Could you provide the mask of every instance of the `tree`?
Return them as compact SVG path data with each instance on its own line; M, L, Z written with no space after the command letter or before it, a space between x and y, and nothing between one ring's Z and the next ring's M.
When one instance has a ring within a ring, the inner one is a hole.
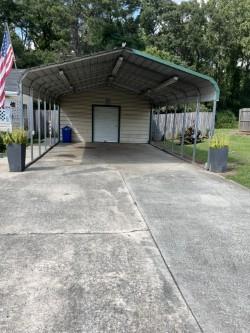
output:
M229 108L236 112L241 106L249 106L250 102L249 90L250 86L250 0L193 0L185 1L180 4L170 0L25 0L0 0L0 23L2 27L5 20L9 23L10 30L18 66L22 68L58 61L105 49L110 49L121 46L123 42L127 42L127 46L138 48L176 63L188 66L198 71L211 75L218 81L222 91L220 106L224 108Z

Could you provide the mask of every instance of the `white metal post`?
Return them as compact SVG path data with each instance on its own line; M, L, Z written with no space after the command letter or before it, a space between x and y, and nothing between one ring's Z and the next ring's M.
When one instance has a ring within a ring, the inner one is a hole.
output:
M172 144L171 151L174 152L174 144L175 128L176 116L177 106L175 106L174 111L173 125L172 128Z
M34 126L33 108L33 90L31 87L30 91L29 106L29 129L30 139L31 157L31 161L33 161L33 144Z
M192 162L195 163L196 159L196 152L197 138L199 122L200 103L200 96L198 96L197 99L196 114L195 125L194 136L193 153Z
M45 96L44 107L44 138L45 152L47 149L47 107L46 98Z
M165 137L165 141L167 146L167 142L168 138L167 140L167 134L169 127L169 118L168 111L168 107L166 107L166 124L165 135L164 133ZM171 118L170 119L171 121Z
M213 111L212 122L211 127L210 136L211 138L214 134L215 128L215 120L216 114L217 102L218 101L214 100L213 105Z
M60 106L58 103L57 108L57 112L58 110L57 115L57 120L58 124L57 122L58 132L58 140L56 141L60 142L61 138L61 128L60 119L61 113L60 115L61 109L60 111Z
M166 135L167 123L167 104L165 107L165 116L164 131L164 139L163 137L165 143L166 139Z
M22 82L20 82L19 87L19 94L18 107L19 115L20 119L19 117L20 128L23 129L24 129L24 118L23 101L23 93Z
M158 141L158 133L160 133L160 128L159 130L160 124L160 107L158 107L157 119L157 123L156 130L157 128L156 135Z
M182 128L181 145L181 157L183 157L184 153L184 146L185 132L186 122L186 118L187 104L185 104L184 109L183 117Z
M149 142L150 144L152 140L152 136L153 124L153 109L151 104L150 119L150 129L149 138Z
M49 144L51 148L52 145L52 117L51 102L51 97L49 100Z
M55 145L56 141L56 129L55 131L56 127L56 106L54 101L53 116L53 145Z
M41 105L40 94L38 97L37 103L38 101L38 136L39 152L39 157L41 154L41 107L40 103Z
M217 106L217 102L215 99L213 102L213 109L212 120L210 125L209 136L209 145L210 147L210 142L213 135L214 135L215 125L216 110ZM208 147L208 155L206 169L209 170L210 170L210 150Z

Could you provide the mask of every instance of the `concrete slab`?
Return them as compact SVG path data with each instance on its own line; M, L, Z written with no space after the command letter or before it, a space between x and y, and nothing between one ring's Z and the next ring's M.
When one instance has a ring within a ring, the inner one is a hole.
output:
M198 168L186 163L179 163L178 167L169 163L164 172L161 165L150 171L144 167L138 169L136 174L129 170L125 171L124 177L155 239L183 294L205 332L249 332L250 314L250 281L249 277L250 267L250 227L249 223L250 215L250 191L241 187L218 176L210 174ZM162 152L162 160L168 158L166 154Z
M185 332L199 332L193 318L180 297L152 240L146 231L120 235L42 235L1 237L0 248L1 263L0 332L30 333L37 332L73 333L82 332Z
M92 145L83 149L82 145L62 146L57 147L22 174L15 174L2 171L0 175L1 188L0 201L0 333L28 333L129 332L181 332L200 332L199 326L177 287L140 213L129 192L122 174L122 170L132 170L133 165L141 163L140 159L144 156L148 164L153 164L149 146L123 146L123 153L119 150L117 145L96 147Z
M0 234L25 233L91 233L126 232L136 230L145 230L146 226L141 217L118 171L107 164L96 165L93 160L86 157L82 165L82 150L76 148L75 154L69 153L68 148L63 146L57 148L31 167L21 174L9 174L0 176L2 186L5 190L4 195L4 208L1 213L0 228ZM76 156L74 163L68 164L68 159L72 160Z
M1 170L0 177L1 187L5 190L0 193L0 332L68 332L163 332L249 332L250 315L250 260L250 227L249 223L250 209L250 191L175 158L148 145L137 145L91 144L86 147L80 144L58 146L23 174L12 174Z

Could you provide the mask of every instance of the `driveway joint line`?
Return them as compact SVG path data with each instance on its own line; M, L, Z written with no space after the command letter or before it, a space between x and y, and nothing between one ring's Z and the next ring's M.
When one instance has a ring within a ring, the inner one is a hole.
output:
M66 235L64 236L70 235L74 236L75 235L83 235L81 236L88 235L117 235L134 233L139 232L149 232L149 229L135 229L133 230L117 232L75 232L77 233L62 232L56 233L58 232L53 232L43 233L45 232L38 233L40 232L34 233L36 232L28 233L6 233L0 234L0 237L9 236L17 236L42 235L46 236L51 235L56 235L54 236L61 235Z
M124 176L120 170L119 171L119 172L124 183L131 197L135 203L139 213L141 216L145 224L147 225L148 231L153 241L153 242L158 250L161 257L163 261L179 292L183 300L191 314L195 321L201 332L204 333L204 331L202 327L188 302L183 293L174 275L164 257L149 227L146 217L145 217L143 212L140 208L133 192L130 188L130 187L127 183Z

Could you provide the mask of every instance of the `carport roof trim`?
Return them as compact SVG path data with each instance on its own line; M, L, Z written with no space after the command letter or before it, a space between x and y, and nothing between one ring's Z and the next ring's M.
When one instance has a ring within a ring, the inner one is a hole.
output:
M108 54L117 53L124 51L126 51L143 58L157 63L177 70L194 76L210 82L214 88L216 101L219 101L220 95L220 89L217 83L213 78L209 76L195 71L189 68L185 67L181 65L178 65L167 60L163 60L162 58L148 54L148 53L131 48L125 47L120 48L116 48L111 50L102 51L86 55L69 60L63 61L64 62L52 63L38 66L25 70L20 80L20 84L28 73L35 72L42 69L58 67L68 64L73 63L79 62L83 60Z

